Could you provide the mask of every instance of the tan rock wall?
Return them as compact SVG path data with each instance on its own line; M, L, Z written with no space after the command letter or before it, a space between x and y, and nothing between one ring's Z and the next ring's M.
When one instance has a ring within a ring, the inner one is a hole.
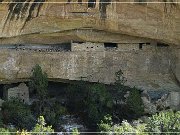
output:
M33 11L29 20L26 18L30 17L29 12L31 4L29 6L27 12L20 12L20 15L16 14L14 18L10 19L12 16L14 11L10 12L8 4L0 4L0 12L1 10L0 19L0 37L3 38L8 37L12 37L24 35L28 36L34 34L38 35L28 41L30 43L34 41L33 39L37 40L41 38L40 42L45 44L47 37L51 39L60 32L64 32L68 30L90 28L107 32L125 34L140 37L144 37L157 40L168 43L179 45L180 41L179 34L180 29L179 25L180 19L180 11L179 4L174 5L161 3L162 4L151 4L134 4L130 3L126 4L118 3L112 3L106 6L106 14L105 18L102 18L102 13L100 9L99 10L98 2L95 8L88 8L88 4L67 3L67 0L64 0L65 3L61 3L57 4L49 3L43 4L39 9L37 8ZM58 38L56 42L61 42L64 38ZM91 37L86 37L86 41L91 41ZM100 38L103 43L107 38ZM11 42L11 39L5 41L7 43ZM22 41L20 40L16 40L16 44ZM118 0L113 0L113 2L118 2ZM77 0L73 1L77 3ZM82 0L85 2L87 0ZM45 33L49 36L43 34ZM98 34L97 38L100 36Z
M160 48L155 47L154 49L146 50L122 51L87 51L49 52L36 52L30 51L0 50L0 55L3 56L0 60L0 74L1 84L5 81L15 81L19 79L27 79L31 74L32 67L36 64L39 64L48 75L49 79L52 79L56 81L65 80L80 80L82 76L86 80L93 82L99 81L105 83L110 83L114 82L115 72L121 69L128 81L126 85L137 86L144 89L152 90L156 89L167 90L179 90L179 88L175 81L172 77L172 70L174 70L172 64L174 65L174 60L175 56L171 48L164 47Z
M30 3L27 7L27 11L23 12L16 10L17 4L10 9L10 4L4 3L0 3L0 44L55 44L72 41L93 42L101 43L105 42L120 43L124 43L124 46L120 46L119 49L106 51L101 50L97 51L93 50L89 52L88 51L60 52L50 52L52 53L26 51L0 50L1 59L0 60L0 77L3 83L5 81L14 81L20 79L27 79L30 75L32 67L36 64L40 64L48 74L50 78L59 80L60 79L78 80L82 77L86 77L86 80L93 81L98 81L106 83L110 83L114 81L114 73L120 69L122 69L131 86L136 85L143 88L152 89L178 89L177 85L179 85L180 75L179 71L180 65L179 45L180 41L180 8L179 4L155 4L111 3L106 6L106 12L102 12L100 9L100 3L96 3L95 8L89 8L87 3L82 4L78 3L73 4L72 2L77 2L77 0L67 3L67 0L62 0L66 3L45 3L40 6L36 6L35 10L30 10L33 3ZM162 42L167 43L175 49L159 48L151 48L151 46L144 46L142 50L139 50L138 46L139 42ZM113 0L113 2L119 2L119 0ZM136 47L131 44L133 42L136 46ZM87 46L91 47L92 43ZM87 2L87 0L83 0L83 2ZM50 0L45 1L50 2ZM86 45L82 47L87 47Z
M105 49L104 48L104 44L102 43L95 43L87 42L85 43L72 43L72 47L71 50L74 51L104 51Z

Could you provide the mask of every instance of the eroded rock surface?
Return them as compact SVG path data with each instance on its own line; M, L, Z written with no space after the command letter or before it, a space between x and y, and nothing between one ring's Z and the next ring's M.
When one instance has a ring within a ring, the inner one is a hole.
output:
M176 91L143 91L142 96L142 98L141 96L144 105L144 109L146 113L153 114L154 114L160 111L164 110L168 108L171 108L175 110L180 110L180 92L178 91L174 92Z
M180 87L180 74L179 70L180 66L180 50L179 46L180 40L179 32L180 12L179 4L150 3L146 4L130 3L115 3L120 0L110 0L105 4L98 0L94 3L82 3L77 0L62 0L61 3L53 3L49 0L38 0L41 2L50 2L48 3L35 3L36 0L22 0L21 3L12 3L12 1L16 2L16 0L2 0L0 6L0 42L1 46L18 44L31 46L35 44L42 45L51 45L63 43L72 43L71 50L59 51L55 52L51 50L41 51L31 51L34 49L4 49L0 48L0 75L1 83L28 79L30 77L32 68L35 64L39 64L48 74L48 78L56 81L65 80L78 80L82 79L93 82L113 83L115 72L121 69L127 79L127 85L136 86L142 89L153 90L167 90L178 91ZM108 43L112 43L111 47L115 46L114 49L107 50ZM86 0L82 0L82 2L89 2ZM77 47L81 44L84 47ZM157 42L160 42L159 47ZM4 2L11 2L9 3L2 3ZM77 44L73 43L74 40Z
M0 6L0 31L1 43L45 43L49 42L54 43L58 43L64 41L78 39L97 42L96 41L106 42L111 39L106 37L102 38L98 36L94 39L86 35L86 33L79 35L77 33L73 33L72 30L77 29L91 29L100 30L99 35L101 32L114 33L118 33L125 34L138 37L144 37L157 40L168 43L179 45L180 41L179 35L180 9L178 3L174 4L174 3L169 4L159 3L161 4L153 3L144 4L132 3L115 3L121 1L117 0L108 0L109 3L98 3L104 0L96 0L96 3L93 5L89 3L82 3L77 0L70 1L66 0L60 0L62 1L54 0L61 3L51 3L51 0L29 0L32 3L28 3L27 4L28 0L23 0L20 3L1 3ZM12 2L9 0L4 0L1 2ZM33 3L33 2L50 2L48 3ZM88 2L88 0L82 0L82 2ZM70 38L69 35L73 35ZM11 1L16 2L16 0Z

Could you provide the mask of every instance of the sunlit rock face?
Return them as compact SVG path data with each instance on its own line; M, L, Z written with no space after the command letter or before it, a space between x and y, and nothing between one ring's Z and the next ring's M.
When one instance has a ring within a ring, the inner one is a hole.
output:
M180 64L179 46L180 40L179 32L180 12L180 7L178 3L164 4L150 3L146 4L130 3L117 3L121 0L92 0L91 3L87 0L53 0L61 3L51 3L51 0L19 0L23 3L12 3L18 0L1 0L0 9L0 42L1 46L0 53L1 57L0 62L0 78L2 83L12 81L25 80L30 77L32 68L35 64L40 64L44 71L48 73L49 79L58 81L63 80L78 80L82 79L93 82L100 82L109 84L114 82L115 72L121 69L127 79L127 85L136 86L143 89L154 90L179 90L180 70L179 72ZM58 45L61 49L57 49L38 48L40 44L43 46ZM62 47L65 43L70 43L70 49ZM26 47L19 49L15 44L25 45ZM9 45L14 47L2 49L3 47ZM34 3L36 2L48 2L46 3ZM33 48L27 48L28 45ZM36 46L34 50L33 45Z
M49 79L54 81L77 80L82 80L93 82L100 82L108 84L113 83L115 78L115 73L121 69L124 74L124 76L127 80L126 85L133 86L146 90L158 90L175 91L179 91L179 84L178 75L176 71L178 72L177 66L175 66L178 59L175 54L180 49L168 46L147 45L143 45L142 48L139 48L139 44L132 44L127 48L128 43L124 44L119 44L115 47L106 47L110 44L97 43L99 44L91 43L72 43L70 48L66 48L63 50L62 48L56 49L46 49L48 48L40 49L26 48L26 45L21 49L0 49L0 53L1 57L0 62L0 75L1 83L9 82L22 81L26 80L30 77L32 69L34 65L39 64L48 75ZM81 51L78 46L78 45L83 47Z
M180 13L179 4L164 4L150 3L146 4L130 3L115 3L117 2L122 2L118 0L94 0L96 3L88 3L89 0L80 0L82 1L74 0L54 0L53 2L61 2L59 3L33 3L34 2L52 2L51 0L19 0L23 3L12 3L18 0L0 0L3 2L12 2L10 3L1 3L0 6L0 37L11 37L11 39L1 39L0 41L3 43L15 42L17 43L32 42L45 43L50 42L50 43L54 42L58 43L67 40L71 40L67 35L72 35L72 39L77 40L77 34L72 32L71 30L78 29L91 29L100 30L113 33L127 34L127 35L150 38L151 39L155 39L164 42L178 45L180 41L179 37L179 24L180 20L179 15ZM84 35L80 36L78 35L79 40L102 41L108 41L108 38L99 38L93 39ZM28 2L33 2L31 3L26 3ZM107 3L100 3L105 2Z

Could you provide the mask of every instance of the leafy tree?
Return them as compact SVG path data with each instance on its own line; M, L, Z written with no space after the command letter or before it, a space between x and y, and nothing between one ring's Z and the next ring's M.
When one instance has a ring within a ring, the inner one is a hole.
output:
M2 104L2 108L3 122L6 124L11 123L18 127L18 128L22 129L26 128L24 129L31 129L33 127L34 123L35 122L32 114L30 109L28 105L24 104L21 100L13 98L7 101Z
M59 104L57 103L51 103L53 104L49 105L46 104L44 108L43 114L48 124L53 125L53 127L56 127L59 121L60 116L67 114L67 109Z
M35 133L37 135L44 135L51 134L55 131L52 129L52 126L46 126L46 124L45 120L43 116L40 116L38 119L38 123L36 125L33 129L32 131L33 135Z
M112 99L104 84L97 83L93 84L88 84L82 81L80 83L76 85L70 85L72 86L68 87L67 94L66 94L69 101L68 102L69 106L73 108L73 111L74 109L76 113L79 112L83 113L84 114L88 116L85 118L88 125L91 126L96 125L107 113L111 113L113 102L112 104Z
M116 117L117 120L124 119L124 118L129 119L131 119L135 117L138 117L143 114L144 109L142 100L140 95L140 91L138 89L125 86L125 82L127 81L123 75L123 74L122 70L119 70L119 71L115 73L115 77L114 90L113 96L112 96L115 102L114 109L113 117ZM129 97L125 97L128 91L129 92ZM118 104L118 101L122 101L121 104ZM125 104L122 104L123 103Z
M126 80L127 81L123 75L123 74L122 70L120 70L116 72L115 75L115 84L114 82L115 88L114 87L115 93L115 95L113 95L114 100L116 101L116 106L119 99L120 100L124 101L125 100L124 96L127 92L127 89L124 84L125 84Z
M120 70L116 72L115 75L115 84L120 85L124 85L126 81L127 81L123 75L123 74L122 70Z
M140 91L134 87L133 90L132 88L128 97L127 102L128 107L130 107L130 111L131 109L133 113L137 116L141 116L143 114L144 110L144 108L140 93Z
M97 83L97 84L90 85L88 91L87 99L85 101L85 105L87 110L86 110L88 114L88 116L92 123L96 123L100 121L107 113L111 113L112 107L112 97L111 99L110 95L107 90L104 84Z
M60 103L53 100L50 101L50 99L47 99L44 104L42 115L43 115L47 123L53 126L53 128L57 128L56 127L58 124L60 116L64 115L68 113L66 108L61 105ZM36 102L34 102L31 107L32 110L35 114L35 116L38 116L38 113L35 111L38 110L39 106L37 105L40 105Z
M113 118L116 118L117 121L122 121L119 119L126 118L127 118L129 114L130 114L129 109L126 104L122 104L122 102L126 103L125 99L126 101L125 94L126 94L128 90L129 92L131 88L127 86L125 86L125 82L127 81L124 76L122 70L120 70L115 73L115 80L113 88L111 94L112 92L112 97L114 102L113 109Z
M78 112L83 112L85 109L84 101L87 96L87 86L88 84L82 81L81 81L77 84L70 84L67 89L66 91L66 95L68 100L67 101L68 107L69 107L71 111Z
M47 75L46 73L42 71L41 67L38 65L37 65L33 68L33 72L30 83L30 87L34 90L35 90L37 97L39 100L39 114L42 114L46 98L47 98L48 94L47 88L48 86L48 80Z
M35 101L32 106L32 110L33 110L36 116L43 115L48 123L54 126L56 126L57 123L60 115L64 114L66 110L65 109L65 108L61 106L62 105L56 103L52 101L50 103L50 99L49 99L47 87L48 87L48 78L46 73L42 71L41 67L38 65L37 65L33 68L33 72L30 83L31 89L35 90L38 100L39 101Z

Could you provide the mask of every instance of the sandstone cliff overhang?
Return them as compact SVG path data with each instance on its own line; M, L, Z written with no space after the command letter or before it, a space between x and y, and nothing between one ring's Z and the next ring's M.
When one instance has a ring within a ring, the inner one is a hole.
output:
M101 34L105 32L115 34L120 34L146 38L155 40L170 44L179 45L180 41L180 35L179 37L180 28L179 24L180 20L180 12L179 3L150 3L146 4L130 3L117 3L122 1L116 0L107 0L105 4L103 0L96 0L96 3L92 4L88 4L88 0L83 0L80 2L77 0L60 0L62 1L55 0L52 2L61 2L59 3L52 3L51 4L52 0L21 0L22 3L17 3L16 4L17 0L1 0L0 9L0 44L18 43L25 42L32 43L36 42L44 44L49 40L52 42L64 42L64 40L71 40L78 39L74 33L74 30L84 29L88 29L91 33L91 29L99 31L96 36L98 41L104 42L107 39L102 37L98 38ZM86 37L84 40L89 41L93 40L91 37L87 37L85 32L83 37ZM79 40L82 38L80 36ZM41 3L34 3L39 2Z

